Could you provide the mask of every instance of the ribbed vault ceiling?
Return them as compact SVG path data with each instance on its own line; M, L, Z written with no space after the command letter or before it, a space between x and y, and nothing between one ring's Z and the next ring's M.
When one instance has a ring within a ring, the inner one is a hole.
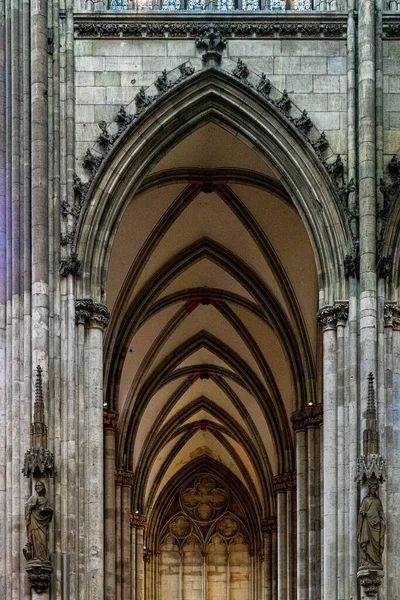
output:
M271 476L293 470L293 437L290 425L290 414L315 395L315 365L317 358L317 278L312 248L300 217L280 183L265 161L242 141L212 122L182 140L154 167L127 208L117 230L109 262L106 294L111 316L105 347L106 394L109 407L119 412L119 461L135 472L135 506L143 512L155 504L162 490L185 466L203 456L223 465L243 483L264 515L272 511Z

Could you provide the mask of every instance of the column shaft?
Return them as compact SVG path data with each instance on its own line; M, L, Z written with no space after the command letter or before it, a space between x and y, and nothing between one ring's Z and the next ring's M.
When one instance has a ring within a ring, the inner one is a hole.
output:
M87 486L88 509L87 518L88 553L87 576L89 597L98 600L104 599L104 537L103 464L104 454L103 431L103 346L102 341L103 333L100 327L92 326L88 331L88 427L88 453Z
M281 492L277 494L277 554L277 592L279 600L283 600L287 598L288 589L287 568L287 508L286 493Z
M131 488L127 486L122 486L122 533L121 537L122 545L121 551L122 565L122 599L129 598L130 594L131 574L130 570L131 564L131 557L130 540L131 536L130 529L131 499Z
M326 328L323 334L323 376L324 420L323 451L323 509L324 521L323 544L323 555L324 565L323 570L324 600L337 600L337 582L338 554L337 531L337 354L336 331L332 328Z
M112 428L105 428L105 471L104 475L105 491L104 499L105 505L105 597L108 600L115 600L116 564L116 517L115 484L115 430Z
M308 546L309 541L308 532L308 499L307 454L307 430L299 430L296 434L296 446L297 498L297 600L308 600L308 561L311 553Z

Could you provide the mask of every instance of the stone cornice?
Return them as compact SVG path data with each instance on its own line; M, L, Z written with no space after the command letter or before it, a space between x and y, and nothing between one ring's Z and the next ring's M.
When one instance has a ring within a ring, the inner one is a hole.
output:
M296 472L294 471L274 476L272 479L273 486L276 493L282 493L287 491L296 490Z
M117 412L110 410L106 408L103 408L103 426L105 430L111 430L116 431L119 417L119 415Z
M269 517L262 520L261 523L261 528L263 533L267 533L272 532L277 530L277 519L274 515L273 517Z
M323 423L323 404L308 406L296 412L292 413L291 417L292 427L295 432L305 430L309 428L313 428L320 427Z
M133 472L122 469L115 469L115 481L116 485L118 485L126 487L132 487L134 483L134 474Z
M321 308L318 313L318 321L322 331L326 331L330 329L335 329L339 325L343 325L347 322L348 314L348 301L339 301L341 302L336 302L332 305L328 305Z
M145 528L147 520L147 517L136 512L137 513L131 513L130 517L130 521L131 527L138 528Z
M145 37L156 38L197 38L203 35L210 26L219 30L220 34L229 38L291 38L295 37L340 39L346 37L347 19L346 13L319 13L315 11L308 13L299 13L295 15L279 14L273 11L261 11L257 14L239 10L236 14L227 14L215 12L200 15L183 12L150 11L146 13L137 14L121 13L96 15L95 20L92 13L78 13L74 14L75 37L80 38L141 38Z

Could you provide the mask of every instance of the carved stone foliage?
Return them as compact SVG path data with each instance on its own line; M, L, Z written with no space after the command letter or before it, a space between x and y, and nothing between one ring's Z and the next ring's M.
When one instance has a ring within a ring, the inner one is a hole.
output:
M65 220L65 231L61 238L61 246L73 246L78 224L82 214L85 209L89 190L99 168L104 160L112 149L115 143L138 117L158 99L170 89L175 86L194 73L194 69L190 63L184 63L175 69L168 73L164 70L151 87L155 93L151 93L143 87L139 90L133 101L134 109L134 114L128 113L126 107L121 106L114 119L109 125L103 121L99 122L100 133L92 148L88 148L82 162L83 167L88 175L88 180L84 183L78 175L74 173L74 181L73 185L74 197L73 203L63 202L62 207L62 215ZM68 257L62 261L60 271L62 276L76 275L80 267L80 262L76 254L72 251Z
M31 424L31 448L25 452L24 461L22 472L26 477L41 477L45 475L50 477L56 474L53 453L47 449L47 427L45 423L42 378L42 368L38 365L36 371L35 396L34 404L33 421Z
M138 511L136 512L131 514L130 519L130 521L131 527L138 528L145 528L147 521L147 519L145 515L141 515Z
M325 306L319 310L318 315L318 321L321 328L324 331L328 329L335 329L339 325L343 325L347 322L348 314L348 302L337 302L332 305Z
M90 299L77 299L75 302L75 318L77 324L83 324L88 327L98 327L103 329L108 326L109 318L109 311L105 305L99 303L95 303Z
M263 22L246 23L242 22L214 23L210 24L187 22L165 22L159 23L148 21L139 23L131 22L122 23L94 21L81 21L77 18L75 24L75 35L80 38L106 37L110 38L121 37L141 38L146 37L157 38L196 38L206 36L209 30L217 31L221 36L230 38L297 37L318 37L341 38L346 34L346 23L327 23L315 22L311 23L279 21L276 19Z
M54 476L56 473L54 462L54 456L52 452L46 448L40 447L34 447L26 451L24 458L24 463L22 471L25 477L36 476Z
M383 578L383 571L377 570L361 569L363 570L359 570L357 576L360 583L363 588L366 595L372 597L376 597Z
M308 406L296 412L292 413L291 418L292 426L295 431L300 431L321 426L323 423L323 404Z
M119 414L117 412L103 408L103 425L104 429L115 431L117 428L119 418Z
M276 493L283 493L287 491L292 491L296 490L296 472L294 471L274 476L272 480L274 489Z
M292 125L296 128L312 147L329 175L335 189L340 205L349 224L349 228L353 241L353 247L357 248L358 228L358 208L348 209L348 196L356 190L353 179L347 184L344 180L344 166L340 155L336 155L336 160L327 162L324 155L330 146L324 132L320 133L313 124L306 110L301 111L294 106L286 90L277 96L278 90L272 86L264 72L259 75L251 73L244 61L239 58L232 74L246 85L254 90L270 103L275 106ZM298 111L298 115L291 115L292 108Z
M32 588L37 592L43 592L49 587L52 570L52 568L49 558L49 529L50 523L53 517L53 509L46 494L46 488L44 482L39 480L35 485L35 492L37 493L29 498L25 505L25 516L27 535L27 543L22 551L27 561L26 570L28 574L28 580Z
M396 330L400 330L400 307L394 303L387 302L384 306L384 323L385 327L391 327Z
M261 525L261 526L263 533L269 533L275 531L277 531L277 518L274 516L262 520Z
M128 471L124 469L115 469L115 481L116 485L118 485L126 487L132 487L134 483L134 473L130 471Z
M387 224L395 202L400 192L400 158L394 154L387 166L387 177L380 180L380 189L383 195L383 208L377 213L380 220L380 230L377 245L377 273L379 277L386 278L390 275L392 268L393 261L392 257L383 255L383 245Z

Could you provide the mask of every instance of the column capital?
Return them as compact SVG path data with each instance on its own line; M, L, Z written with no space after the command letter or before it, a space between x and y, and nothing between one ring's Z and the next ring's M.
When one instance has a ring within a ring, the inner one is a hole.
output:
M279 474L273 477L272 481L275 493L283 493L289 491L296 490L296 472L295 471L289 472L283 474Z
M348 318L348 301L339 301L331 305L327 305L321 308L318 313L318 321L322 331L332 330L336 329L338 325L343 327L346 323Z
M107 408L103 408L103 426L105 430L109 430L116 431L119 418L119 413L116 412L108 409Z
M295 411L291 416L292 427L295 432L308 430L306 429L311 428L315 428L320 427L323 423L323 404L319 404L315 405L307 406L299 411Z
M387 302L384 306L384 326L393 328L395 330L400 331L400 306L393 302Z
M116 485L118 485L126 487L132 487L134 483L134 473L130 471L128 471L124 469L115 469L115 481Z
M92 299L88 298L76 299L75 304L75 318L77 324L83 324L87 327L92 327L104 330L108 324L110 315L106 306L100 303L94 303Z
M277 530L277 519L275 516L271 516L261 520L261 528L263 533L267 533L272 532Z
M145 528L147 520L147 518L145 515L141 515L137 510L135 513L131 513L130 517L130 521L131 527L138 528Z

